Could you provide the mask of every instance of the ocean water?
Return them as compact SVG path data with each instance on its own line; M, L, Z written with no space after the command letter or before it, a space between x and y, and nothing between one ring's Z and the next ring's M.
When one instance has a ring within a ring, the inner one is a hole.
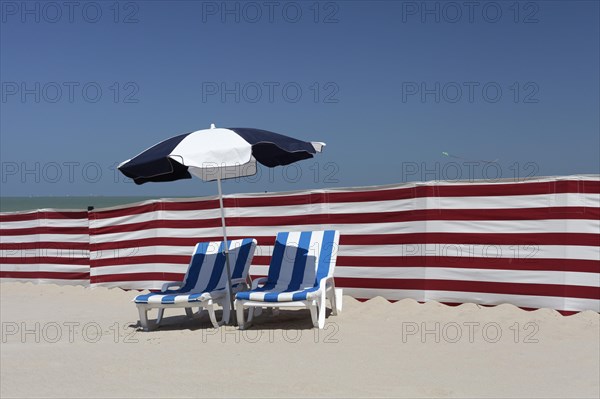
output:
M156 197L134 196L72 196L64 197L54 196L50 197L38 196L32 196L30 197L0 197L0 212L8 212L32 210L48 208L61 209L87 210L90 205L96 208L101 208L132 203L154 199L159 199Z

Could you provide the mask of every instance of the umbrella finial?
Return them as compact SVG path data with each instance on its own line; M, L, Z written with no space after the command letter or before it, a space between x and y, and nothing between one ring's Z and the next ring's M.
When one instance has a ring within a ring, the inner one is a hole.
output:
M214 123L211 123L211 124L210 128L213 129L217 128L216 127Z

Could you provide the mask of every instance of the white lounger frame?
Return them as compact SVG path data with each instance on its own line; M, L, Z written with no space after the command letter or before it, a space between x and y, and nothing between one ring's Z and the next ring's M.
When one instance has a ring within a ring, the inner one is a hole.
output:
M190 317L197 317L201 315L204 308L208 313L213 327L217 328L222 325L229 322L231 313L230 308L230 297L228 288L225 284L225 287L209 292L198 291L203 294L197 299L192 301L187 300L173 303L141 302L136 302L137 297L133 300L138 308L140 324L143 330L148 331L159 326L163 319L165 309L170 308L185 308L186 315ZM250 245L248 256L245 260L244 266L240 277L232 278L232 296L240 291L248 289L250 280L248 273L257 243L255 238L243 245ZM173 291L168 295L177 295L176 289L182 289L189 277L190 269L189 266L183 281L171 282L164 283L160 293L163 294L171 289ZM243 239L230 241L229 255L237 262L239 253L235 253L242 247L236 245L250 239ZM158 308L158 315L155 323L151 327L148 318L148 311L154 308ZM221 306L223 312L221 321L217 321L215 313L215 305ZM198 249L198 246L211 243L198 243L195 248L191 263ZM186 292L179 295L187 296L196 292ZM198 311L194 313L192 308L198 308ZM215 245L223 243L220 242L214 242ZM222 279L225 275L225 271L223 271Z
M186 316L193 318L201 316L203 310L207 311L213 327L217 328L224 324L229 322L230 317L229 300L226 290L211 293L206 300L200 301L164 304L160 303L136 303L138 309L140 322L141 326L144 331L149 331L159 326L162 321L165 308L185 308ZM148 319L148 311L154 308L158 308L158 314L154 326L151 327ZM161 292L174 288L180 288L184 282L168 282L163 285ZM232 284L238 284L238 290L234 289L234 294L249 287L244 279L239 279L239 281L232 281ZM221 321L217 321L215 311L215 305L221 306L223 312ZM197 312L193 312L193 308L198 308Z
M279 308L306 308L310 310L313 326L320 329L324 328L325 323L327 298L331 302L332 314L336 315L342 310L342 289L336 289L333 276L336 262L339 243L339 231L331 230L299 232L290 233L286 232L277 233L275 252L278 245L283 246L283 252L279 252L277 261L272 257L269 267L269 274L274 266L277 277L269 284L275 284L274 289L254 291L268 282L269 277L262 278L255 280L249 293L241 298L236 298L235 305L238 324L240 329L248 328L244 319L244 308L249 308L248 323L266 307L273 308L276 314ZM303 273L304 278L311 275L306 274L307 267L315 267L315 278L318 278L319 268L327 264L326 274L316 281L314 286L309 288L303 282L304 287L292 288L288 285L286 280L291 277L290 270L297 271L294 263L298 261L303 262L302 258L296 258L297 250L291 249L294 247L298 248L303 239L305 248L301 251L307 251L306 257L313 251L319 251L313 264L307 264L305 260ZM317 288L305 294L304 299L294 300L294 294ZM277 294L278 301L265 300L267 295L271 296ZM293 253L293 258L289 258L285 255L288 249ZM330 244L332 248L327 249ZM322 240L327 240L326 244ZM285 273L281 271L285 269Z
M251 326L253 317L261 314L263 308L272 308L275 315L277 315L279 308L309 308L313 326L323 330L325 324L326 306L326 300L329 299L331 304L332 315L338 315L342 310L343 289L339 288L335 289L333 277L328 277L321 280L317 299L303 301L283 302L271 302L244 300L236 300L235 303L239 328L243 330ZM266 282L268 278L264 277L253 281L252 288L253 290ZM244 307L249 308L248 316L248 320L244 322Z

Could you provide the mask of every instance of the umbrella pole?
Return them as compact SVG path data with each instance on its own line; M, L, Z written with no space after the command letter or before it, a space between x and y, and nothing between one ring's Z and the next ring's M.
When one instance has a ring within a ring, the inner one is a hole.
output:
M229 251L227 242L226 227L224 208L223 204L222 193L221 181L220 176L217 179L219 202L220 208L224 242L224 247L226 259L226 264L227 280L229 295L230 316L230 320L229 324L233 325L237 325L236 316L234 305L232 285L231 272L229 256Z

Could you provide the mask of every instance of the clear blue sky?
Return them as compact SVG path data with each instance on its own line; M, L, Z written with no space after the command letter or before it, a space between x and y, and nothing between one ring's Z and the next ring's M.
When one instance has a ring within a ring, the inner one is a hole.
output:
M328 143L324 154L290 168L264 169L259 177L226 183L225 192L257 192L399 183L406 181L482 177L486 178L600 173L599 76L599 1L470 2L340 1L219 2L169 1L24 2L2 1L0 39L2 196L39 195L212 195L216 185L197 180L136 186L115 173L115 165L167 137L210 126L263 128L304 139ZM482 161L498 161L491 166Z

